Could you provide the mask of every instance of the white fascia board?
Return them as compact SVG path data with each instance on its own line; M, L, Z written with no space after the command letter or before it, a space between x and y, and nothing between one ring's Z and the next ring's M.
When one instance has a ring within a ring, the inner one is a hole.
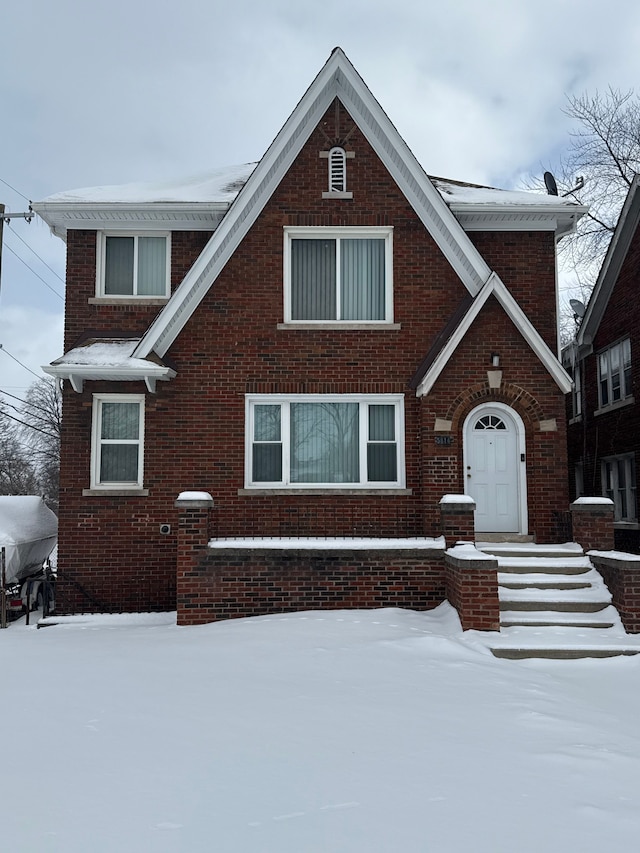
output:
M63 364L42 365L43 372L57 379L68 379L76 391L81 392L84 381L90 380L97 381L144 381L151 392L154 390L156 381L160 380L165 381L175 378L177 371L165 366L149 364L149 367L129 367L125 365L110 366Z
M586 309L577 337L578 344L591 348L622 266L630 247L631 242L640 223L640 176L636 174L620 214L619 219Z
M433 362L415 391L417 397L426 396L431 390L470 327L494 290L493 280L497 274L493 273L483 288L472 303L463 319Z
M37 215L47 223L55 235L66 241L67 230L106 230L110 229L140 231L161 227L176 230L214 230L228 209L230 204L219 202L180 202L116 203L98 202L90 204L86 202L43 202L33 204L33 208Z
M429 393L443 370L491 294L494 294L514 324L563 393L568 393L572 387L572 380L532 324L497 274L493 272L485 285L474 301L461 323L436 358L416 389L416 396L421 397Z
M542 338L525 313L497 275L494 290L496 297L501 304L516 327L564 394L569 393L573 386L573 381L557 358Z
M524 204L520 205L453 202L448 206L466 231L554 231L559 239L574 230L579 219L588 211L588 207L575 205Z
M352 116L471 294L475 296L492 272L394 127L343 52L338 48L333 53L292 113L239 194L222 222L163 310L152 323L133 355L144 358L154 351L161 356L165 354L262 210L335 97L339 97Z

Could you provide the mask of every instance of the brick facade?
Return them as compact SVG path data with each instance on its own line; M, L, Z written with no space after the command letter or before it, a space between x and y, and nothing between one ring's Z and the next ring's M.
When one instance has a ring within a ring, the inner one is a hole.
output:
M79 395L65 383L60 500L59 605L62 611L168 609L176 607L176 495L185 488L209 491L215 500L210 536L431 536L439 534L441 495L464 492L463 423L470 410L483 403L501 402L515 409L525 425L529 532L541 543L557 540L559 514L567 505L564 396L497 301L491 297L429 394L420 400L408 385L417 368L468 292L346 110L331 106L256 221L167 354L178 375L145 398L145 497L88 496L92 394L104 392L146 393L143 383L87 382ZM245 443L245 395L249 393L394 393L404 395L406 490L401 493L304 494L250 493L244 489ZM283 322L283 225L393 226L394 327L361 330L277 328ZM555 351L555 251L553 235L544 232L472 233L473 240L530 317L549 346ZM68 304L65 346L70 349L86 332L142 334L162 306L94 304L96 232L68 232ZM333 606L355 606L355 601L426 607L444 593L441 568L416 581L421 570L403 561L387 565L387 571L422 591L411 599L383 577L382 558L372 554L369 563L346 555ZM307 555L286 571L288 588L296 590L296 606L316 606L315 588L324 570L338 571L326 555ZM327 148L327 139L348 138L347 149L356 153L347 163L350 199L322 199L327 182L327 161L318 155ZM263 555L254 593L246 586L257 565L234 557L238 597L246 599L244 615L262 598L284 593L269 589L270 557ZM199 232L172 233L172 282L175 286L198 256L209 235ZM208 557L205 568L213 589L231 579L222 557ZM500 353L503 375L499 389L490 387L487 372L492 351ZM435 418L451 421L450 444L436 444ZM170 535L160 534L161 524L171 524Z
M583 495L604 495L601 473L601 465L603 458L625 454L633 454L637 471L640 458L640 358L640 324L635 316L638 311L638 287L640 279L640 229L637 229L631 241L592 344L593 351L581 360L583 393L581 416L569 424L568 435L571 499L576 497L575 465L582 465ZM628 337L631 343L631 384L632 396L621 404L599 411L597 356L601 350ZM618 550L640 553L640 531L637 521L639 517L636 497L635 516L636 522L616 524L615 545Z

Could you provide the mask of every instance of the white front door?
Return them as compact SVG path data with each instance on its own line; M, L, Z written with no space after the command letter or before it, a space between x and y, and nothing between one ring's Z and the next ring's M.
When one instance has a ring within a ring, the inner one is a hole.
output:
M478 407L468 417L465 423L465 490L476 502L475 524L477 532L526 532L524 518L526 511L523 506L524 478L523 430L520 419L506 405L495 405Z

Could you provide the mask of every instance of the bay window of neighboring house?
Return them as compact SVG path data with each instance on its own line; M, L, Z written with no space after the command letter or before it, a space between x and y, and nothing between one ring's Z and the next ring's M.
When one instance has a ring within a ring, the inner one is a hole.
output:
M404 442L403 397L396 395L368 396L346 395L328 396L312 395L294 395L290 397L261 395L247 398L247 438L246 487L293 488L321 486L331 488L404 488Z
M284 322L327 323L346 323L350 322L389 323L393 321L392 268L392 228L331 228L319 227L289 228L285 229L285 267L284 271L285 293Z
M169 273L170 267L170 236L165 233L153 233L141 235L98 233L97 295L102 297L123 298L127 297L140 298L168 298L170 291Z
M629 338L618 343L598 353L598 371L599 405L601 409L612 405L631 397L632 392L631 377L631 347Z
M619 456L606 458L601 461L602 494L614 502L614 521L632 522L637 520L635 459L633 453Z
M144 395L110 394L100 394L93 397L91 476L91 489L137 489L143 486L144 417Z

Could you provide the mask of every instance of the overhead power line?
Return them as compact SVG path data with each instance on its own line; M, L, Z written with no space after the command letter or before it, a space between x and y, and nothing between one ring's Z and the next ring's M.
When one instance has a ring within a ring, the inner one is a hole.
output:
M63 278L33 249L18 233L11 225L10 223L7 223L7 226L12 233L40 260L63 284L65 283Z
M1 182L11 189L11 190L19 195L23 198L28 202L31 203L31 200L26 196L6 181L4 179L0 178L0 182Z
M37 374L20 361L19 359L14 356L0 343L0 351L4 352L8 356L12 359L22 367L38 379L43 378Z
M48 416L50 415L50 412L42 406L27 401L0 388L0 393L17 401L22 403L24 405L42 412ZM40 377L41 380L44 377Z
M5 247L20 261L50 290L59 298L64 301L64 296L57 291L28 264L8 245Z
M20 424L43 434L49 437L53 437L51 433L46 431L26 422L19 419L11 415L7 412L3 410L2 416L10 419Z

